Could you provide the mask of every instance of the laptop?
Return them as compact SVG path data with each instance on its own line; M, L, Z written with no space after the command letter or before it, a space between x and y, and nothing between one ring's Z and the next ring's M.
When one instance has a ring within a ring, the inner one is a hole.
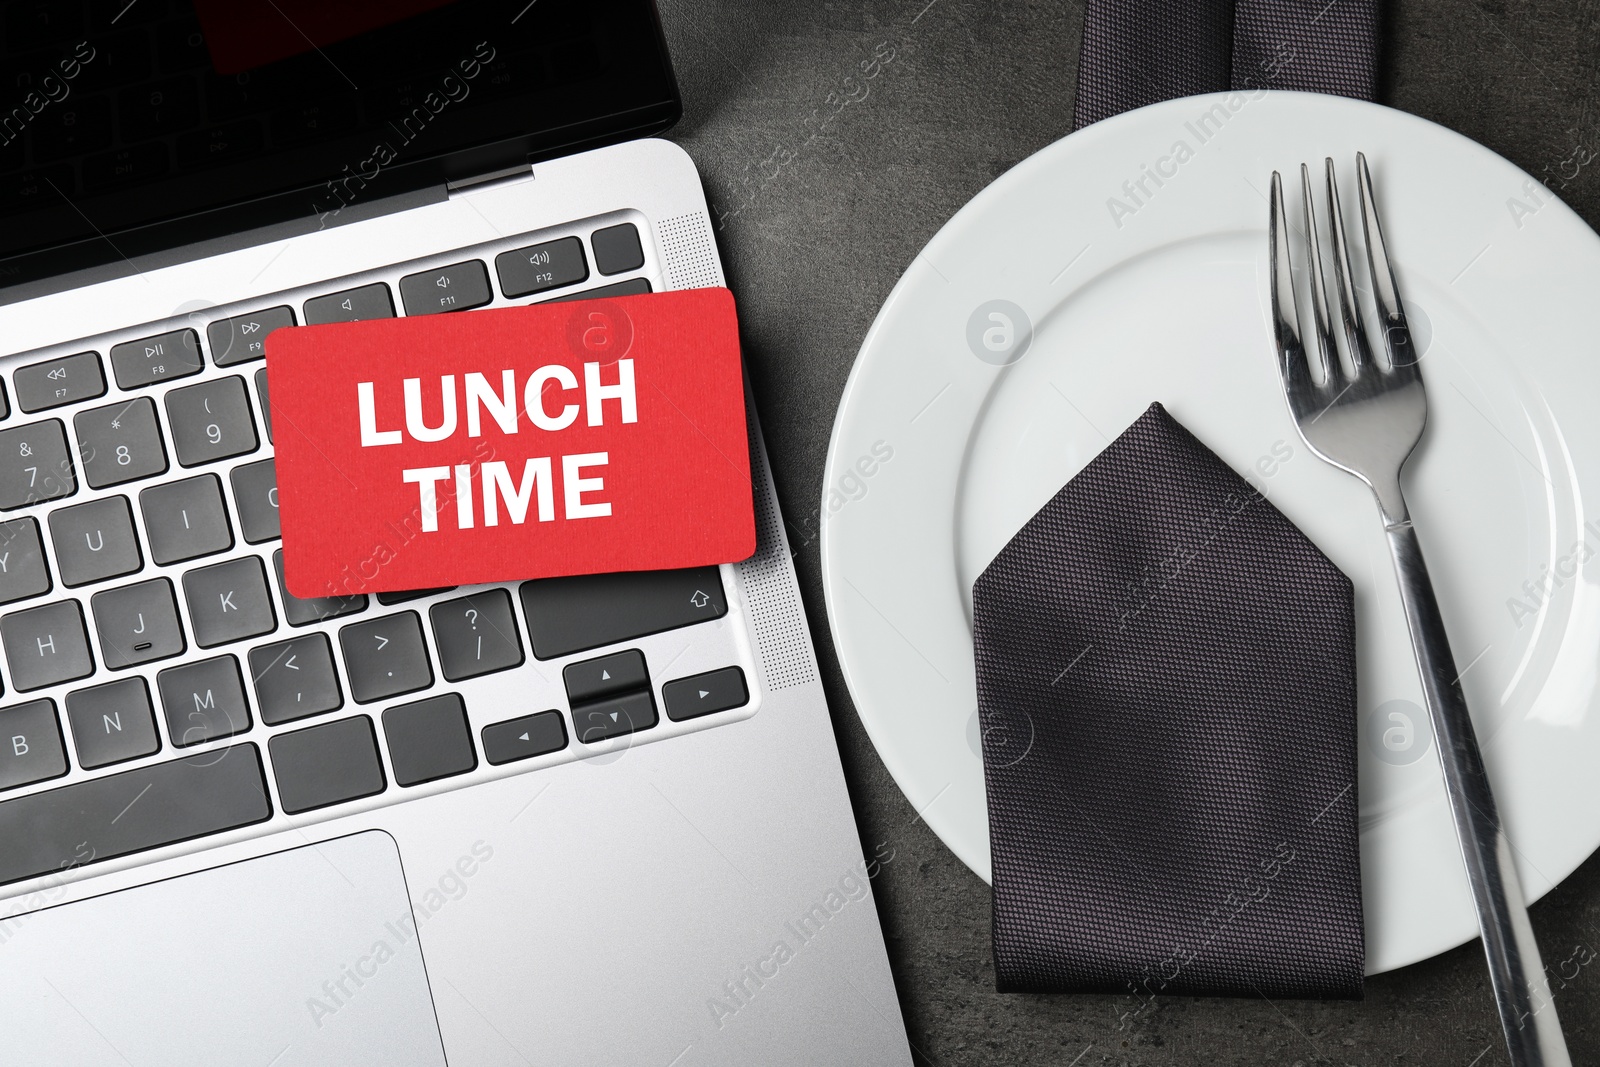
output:
M279 327L725 284L702 185L688 156L658 135L681 111L657 15L649 0L26 0L0 4L0 974L0 1040L7 1065L385 1065L910 1063L872 890L895 845L858 838L761 437L750 405L758 553L728 565L398 593L369 590L354 570L337 596L298 600L283 585L264 336Z

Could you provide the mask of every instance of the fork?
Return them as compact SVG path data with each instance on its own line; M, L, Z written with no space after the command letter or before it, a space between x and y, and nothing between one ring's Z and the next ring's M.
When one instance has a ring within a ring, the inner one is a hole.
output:
M1379 221L1366 158L1356 154L1361 219L1377 317L1388 359L1375 361L1355 291L1333 158L1326 159L1327 215L1339 315L1350 363L1345 367L1335 344L1309 171L1302 163L1301 172L1317 375L1301 327L1288 244L1289 231L1280 175L1272 174L1269 230L1271 304L1279 367L1290 412L1306 445L1320 458L1364 481L1373 491L1383 521L1459 843L1469 879L1503 1031L1514 1067L1570 1067L1568 1055L1513 861L1512 848L1502 827L1434 592L1400 485L1400 470L1420 439L1427 418L1424 384Z

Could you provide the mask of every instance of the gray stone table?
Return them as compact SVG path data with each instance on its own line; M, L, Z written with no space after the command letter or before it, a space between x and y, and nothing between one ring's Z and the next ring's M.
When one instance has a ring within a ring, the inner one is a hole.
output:
M1478 943L1370 981L1363 1003L1170 999L1126 1029L1117 1029L1123 997L998 995L993 989L988 889L939 842L896 788L860 725L834 656L820 585L817 512L831 423L852 361L877 309L913 256L956 210L1007 168L1069 132L1082 11L1074 0L860 0L659 0L685 101L685 118L671 135L696 159L721 226L718 237L741 312L749 367L815 637L864 849L894 855L873 884L918 1064L1138 1065L1391 1064L1489 1067L1506 1062ZM1593 0L1402 0L1387 7L1381 101L1446 125L1492 148L1534 175L1555 177L1561 196L1592 225L1600 223L1600 159L1574 174L1571 161L1600 149L1600 5ZM1600 954L1600 860L1591 859L1532 910L1547 961ZM1600 1063L1600 967L1586 966L1558 1001L1576 1063ZM815 120L851 93L861 60L893 51L864 98L845 105L823 135L810 140Z

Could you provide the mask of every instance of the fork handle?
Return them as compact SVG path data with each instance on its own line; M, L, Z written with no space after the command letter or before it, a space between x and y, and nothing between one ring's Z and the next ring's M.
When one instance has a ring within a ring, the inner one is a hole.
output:
M1456 830L1472 892L1493 987L1513 1067L1570 1067L1570 1060L1529 917L1509 842L1502 828L1440 612L1415 529L1408 520L1385 527Z

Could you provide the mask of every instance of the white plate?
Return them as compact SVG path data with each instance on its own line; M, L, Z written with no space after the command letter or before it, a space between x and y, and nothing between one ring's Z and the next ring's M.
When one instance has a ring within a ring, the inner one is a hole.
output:
M957 214L908 268L866 338L840 405L826 471L822 563L833 635L858 712L889 771L935 832L981 878L991 874L970 633L971 583L1019 526L1155 399L1265 493L1355 582L1359 673L1361 838L1369 973L1426 958L1475 936L1476 925L1431 743L1380 522L1368 489L1307 452L1289 419L1274 366L1267 311L1266 187L1276 168L1298 204L1298 165L1333 155L1342 168L1347 219L1354 217L1354 153L1366 151L1408 312L1423 354L1429 425L1405 484L1527 893L1538 898L1600 845L1600 715L1596 715L1600 612L1600 238L1541 185L1483 146L1411 115L1338 97L1261 92L1169 101L1091 126L1021 162Z

